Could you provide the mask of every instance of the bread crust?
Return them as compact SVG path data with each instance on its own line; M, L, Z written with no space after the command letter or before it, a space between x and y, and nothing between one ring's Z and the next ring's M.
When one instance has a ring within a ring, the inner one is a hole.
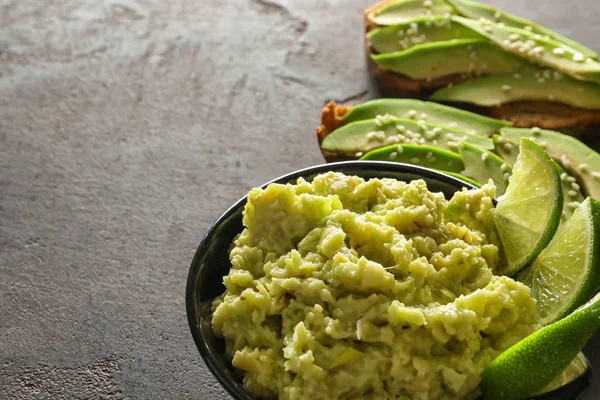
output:
M330 101L323 107L321 115L321 124L316 129L316 135L318 140L319 146L324 158L328 162L351 160L352 158L335 154L323 149L320 145L327 136L335 130L345 124L344 117L353 107L352 106L338 105L333 101Z

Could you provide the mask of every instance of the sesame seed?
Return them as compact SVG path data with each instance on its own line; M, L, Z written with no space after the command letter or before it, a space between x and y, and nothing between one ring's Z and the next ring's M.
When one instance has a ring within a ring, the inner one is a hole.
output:
M579 165L579 169L582 173L586 173L589 172L589 166L587 164L583 163Z
M571 187L575 190L580 190L580 185L574 182L572 184L571 182Z
M506 164L502 164L500 167L500 169L502 172L506 172L508 170L508 166Z
M515 79L521 79L522 75L518 73L516 73L513 75Z
M391 152L389 155L389 160L395 160L398 154L397 152Z
M578 193L577 191L573 190L569 190L568 193L569 196L572 197L577 197Z
M451 149L458 149L459 147L459 143L457 142L452 141L448 141L447 144L447 146Z
M583 61L585 57L581 53L578 53L574 54L572 59L574 60L572 61Z
M482 161L483 161L487 160L488 156L488 153L482 153L481 157Z
M406 127L403 125L396 125L396 130L399 132L404 132L406 131Z
M355 156L360 158L361 156L362 158L363 154L362 152L357 152L356 151Z
M557 55L561 55L565 54L565 50L562 48L557 47L552 50L553 54Z
M411 163L416 164L420 163L420 159L416 157L411 158Z
M503 85L502 88L502 90L506 92L507 91L509 91L513 88L509 85Z
M403 147L400 145L398 145L397 148L397 153L399 154L403 152Z
M573 201L568 203L568 207L574 209L578 208L580 205L580 203L576 201Z

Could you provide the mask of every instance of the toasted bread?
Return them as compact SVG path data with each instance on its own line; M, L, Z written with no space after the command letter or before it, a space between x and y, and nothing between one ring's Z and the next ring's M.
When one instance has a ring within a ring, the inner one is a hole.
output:
M600 147L600 134L594 133L600 130L600 110L590 110L573 107L559 103L539 101L522 101L509 103L494 107L480 107L467 104L450 104L457 107L499 119L507 120L513 123L515 127L522 127L527 128L536 127L554 130L579 137L596 148ZM416 80L404 75L389 71L378 65L370 56L376 53L365 35L365 50L368 72L375 82L381 94L386 97L428 99L431 94L438 89L453 84L457 84L469 79L469 75L451 75L430 80ZM365 29L367 33L377 27L367 16L392 0L385 0L377 3L365 10Z

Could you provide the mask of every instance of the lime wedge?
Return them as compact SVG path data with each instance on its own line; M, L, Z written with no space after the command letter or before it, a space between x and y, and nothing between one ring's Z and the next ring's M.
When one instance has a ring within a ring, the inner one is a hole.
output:
M597 330L600 326L600 294L597 294L593 299L560 321L544 327L530 335L501 354L483 371L481 384L482 396L484 400L519 400L529 398L542 390L561 374L571 363L589 339Z
M563 202L560 177L553 161L538 144L527 138L523 138L520 143L520 152L514 167L512 178L504 195L499 198L494 217L494 221L508 262L495 273L511 276L528 266L547 245L556 231L560 220Z
M531 266L517 276L517 280L521 281L530 287L532 296L537 301L537 313L540 324L546 325L562 318L587 301L600 289L600 201L588 197L575 211L571 217L559 228L549 244L534 261Z
M581 352L575 358L558 376L553 379L551 383L544 387L540 392L535 394L542 394L550 392L568 384L572 382L581 376L586 372L588 368L588 364L585 358Z

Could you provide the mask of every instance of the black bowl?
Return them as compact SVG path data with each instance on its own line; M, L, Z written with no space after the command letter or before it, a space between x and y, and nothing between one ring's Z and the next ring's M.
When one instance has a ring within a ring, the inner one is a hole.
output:
M225 345L222 339L215 337L211 327L211 302L226 290L221 279L228 274L230 268L229 249L234 237L243 230L242 219L242 212L246 203L246 196L231 206L211 227L202 239L191 264L188 276L186 291L186 305L188 320L192 335L202 358L214 376L232 397L237 400L254 400L253 396L244 389L241 377L224 354ZM309 181L319 174L330 171L340 172L365 178L392 178L407 182L418 179L426 180L429 190L443 193L448 198L463 187L471 189L475 187L449 175L429 169L406 164L372 161L348 161L314 166L287 174L263 185L263 188L272 183L294 183L301 177ZM574 400L579 398L588 387L591 380L591 370L588 366L587 372L567 385L548 393L535 397L536 400Z

